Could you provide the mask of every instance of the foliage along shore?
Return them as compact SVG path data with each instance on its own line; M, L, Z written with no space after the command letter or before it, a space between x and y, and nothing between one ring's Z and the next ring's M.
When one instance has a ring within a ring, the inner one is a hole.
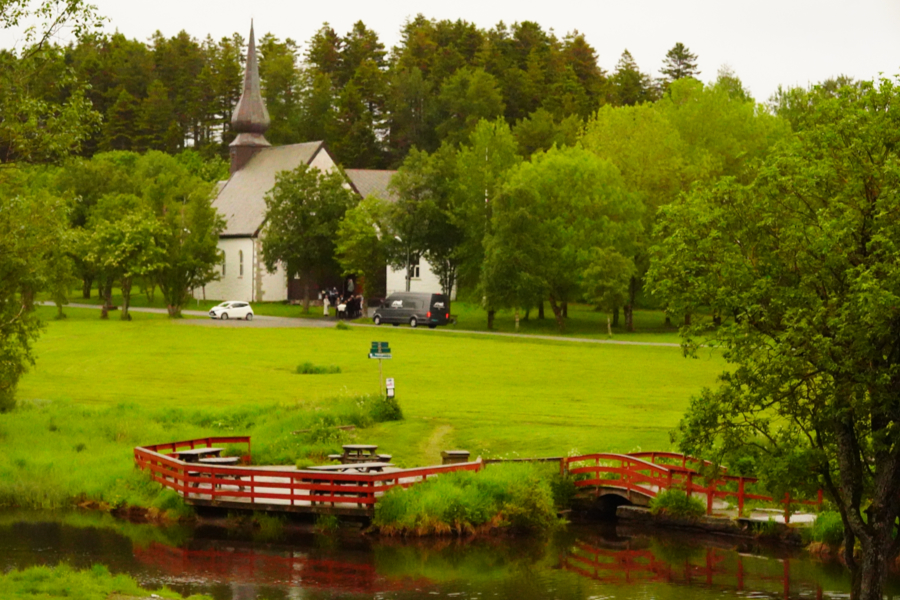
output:
M41 600L51 598L65 598L69 600L106 600L114 594L120 594L130 597L161 598L180 600L185 597L166 588L150 591L141 588L131 576L121 574L113 575L104 565L94 565L91 569L77 570L63 564L52 567L44 566L36 566L0 574L0 596L6 600ZM210 600L206 595L192 595L186 600Z

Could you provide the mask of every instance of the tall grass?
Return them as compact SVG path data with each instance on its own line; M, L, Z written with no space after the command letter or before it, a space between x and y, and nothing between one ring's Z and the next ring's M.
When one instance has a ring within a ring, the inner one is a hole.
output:
M506 464L492 466L478 473L468 472L455 472L446 474L407 489L397 488L383 496L376 506L373 524L385 535L412 535L416 536L479 533L499 528L518 530L549 530L558 523L550 481L538 468L528 464Z
M657 515L664 515L677 518L698 518L704 516L706 512L704 504L700 500L689 495L681 490L673 489L661 492L654 498L650 501L650 509L652 514Z
M811 528L808 529L808 534L809 541L816 542L832 547L839 547L844 541L844 526L839 512L833 511L823 511L817 517Z
M0 428L3 451L0 455L0 507L58 509L88 501L102 503L112 509L127 506L154 508L167 518L176 519L190 514L177 495L165 490L133 467L133 447L206 436L249 435L253 437L253 459L255 464L293 464L300 458L322 458L329 453L338 452L350 435L334 428L340 425L353 425L362 430L391 416L385 413L382 398L375 396L340 398L310 406L293 405L246 406L236 409L195 411L150 409L131 404L124 404L109 408L87 408L64 403L24 403L12 412L4 415ZM293 435L297 430L309 430L308 433Z

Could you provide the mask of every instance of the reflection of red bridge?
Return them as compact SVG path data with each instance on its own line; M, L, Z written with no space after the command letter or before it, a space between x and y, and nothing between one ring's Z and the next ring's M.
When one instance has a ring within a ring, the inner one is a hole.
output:
M729 561L725 552L714 548L706 548L702 561L688 559L678 563L663 561L648 549L630 550L614 550L597 548L578 541L567 555L561 559L563 569L604 583L621 585L660 582L690 585L704 584L710 587L755 591L781 591L785 599L789 598L791 585L790 560L783 559L781 569L759 569L760 564L773 564L762 559L752 559L755 564L748 568L745 564L743 556L737 555L736 560ZM795 583L815 590L816 598L820 600L823 596L822 588L815 582L795 579ZM772 588L767 590L759 589L763 587Z
M287 585L326 589L330 591L367 594L408 589L411 584L409 580L391 580L378 575L373 564L310 557L302 553L267 554L244 550L201 549L197 550L176 548L153 542L146 548L135 547L133 551L135 557L144 565L155 567L172 577L201 577L206 580L224 583L248 583L260 585Z
M756 478L727 475L727 469L720 468L718 477L712 481L702 478L698 470L701 465L699 460L679 453L665 452L640 452L626 455L603 453L561 458L561 473L575 476L576 487L597 497L608 495L618 496L633 504L646 505L661 492L670 489L680 489L694 496L706 496L707 514L711 514L715 499L733 498L737 502L739 515L743 515L745 500L759 500L784 504L785 522L789 522L792 504L821 506L823 498L821 489L815 501L793 498L788 494L778 500L753 489L759 485ZM705 462L705 466L711 467L711 463Z

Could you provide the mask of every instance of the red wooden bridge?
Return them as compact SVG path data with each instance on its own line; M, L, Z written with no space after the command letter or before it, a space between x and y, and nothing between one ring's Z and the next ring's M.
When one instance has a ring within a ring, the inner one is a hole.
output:
M222 466L183 461L172 455L182 450L208 448L218 445L246 445L247 450L243 457L244 462L250 462L250 438L245 436L203 438L135 448L134 453L136 466L149 472L154 480L180 494L189 505L241 509L371 516L378 498L393 488L411 486L441 474L456 471L479 471L483 466L481 460L459 464L407 469L396 469L380 473L333 473L303 470L290 466Z
M602 453L560 458L561 473L573 476L580 495L599 497L609 495L618 496L628 503L643 506L649 505L650 500L665 490L680 489L692 496L704 498L706 502L707 514L712 514L718 500L732 500L736 502L739 517L744 515L744 508L746 500L756 500L784 505L785 523L789 523L792 505L821 505L824 500L820 489L815 500L792 498L789 494L777 499L762 493L757 478L728 475L726 468L719 468L719 475L713 480L704 479L698 471L701 466L712 467L708 461L703 466L698 459L678 453L668 452L639 452L628 454Z

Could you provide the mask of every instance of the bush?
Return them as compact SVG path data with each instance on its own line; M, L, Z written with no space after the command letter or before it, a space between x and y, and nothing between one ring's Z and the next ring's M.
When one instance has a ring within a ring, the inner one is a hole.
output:
M336 329L341 330L349 330L350 328L348 324L342 321L338 321L335 327Z
M15 387L10 388L0 389L0 413L9 412L16 408Z
M537 531L550 529L558 523L549 478L543 477L531 464L492 466L480 472L459 471L446 474L407 489L396 488L384 495L376 506L373 523L386 535L431 535L476 533L498 528Z
M369 413L375 422L383 422L403 420L403 412L396 398L389 398L382 396L369 397Z
M844 542L844 528L840 513L833 511L825 511L819 514L809 531L809 535L812 541L823 543L830 546L838 546Z
M702 516L706 513L706 509L703 503L699 500L690 496L681 490L665 490L651 500L650 505L651 513L655 515L663 515L681 518L697 518Z
M554 473L550 479L551 490L553 495L554 503L558 510L563 510L569 508L576 495L577 489L575 483L576 480L572 477L563 475L559 473Z
M318 366L310 362L306 362L296 367L296 374L337 374L341 373L341 369L338 365Z

